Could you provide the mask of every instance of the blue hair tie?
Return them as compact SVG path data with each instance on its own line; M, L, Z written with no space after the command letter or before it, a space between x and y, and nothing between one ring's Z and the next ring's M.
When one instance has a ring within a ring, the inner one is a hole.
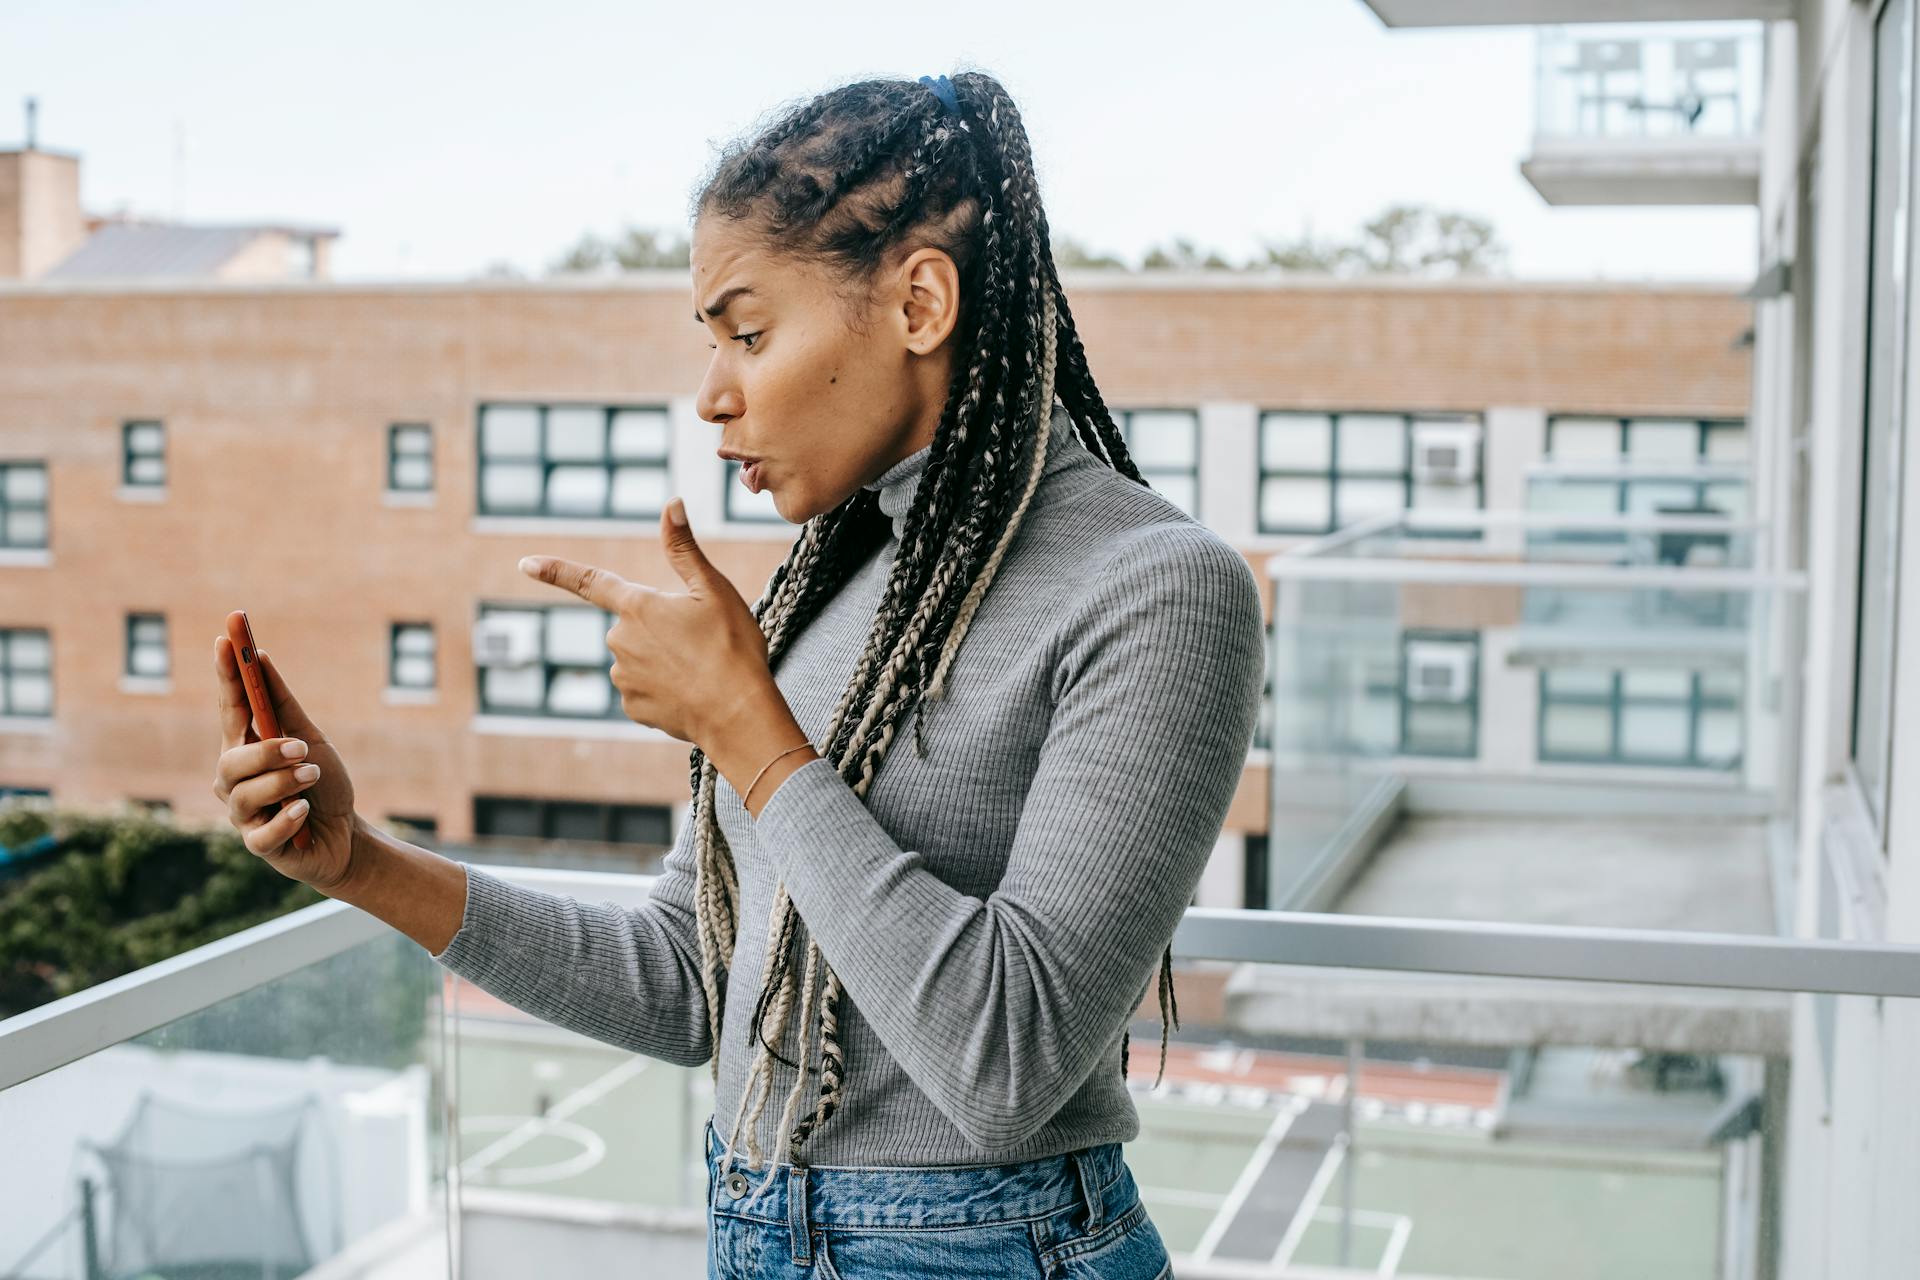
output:
M918 82L930 89L941 101L949 112L957 118L960 114L960 109L954 88L947 76L943 74L937 77L924 76L918 77Z

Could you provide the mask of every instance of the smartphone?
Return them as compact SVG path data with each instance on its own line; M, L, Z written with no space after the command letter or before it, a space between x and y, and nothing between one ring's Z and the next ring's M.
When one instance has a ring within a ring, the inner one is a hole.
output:
M282 736L267 690L264 672L258 661L253 634L245 610L236 610L227 616L227 634L235 655L246 692L256 732L263 741ZM303 850L311 848L312 836L304 818L292 837L293 846Z

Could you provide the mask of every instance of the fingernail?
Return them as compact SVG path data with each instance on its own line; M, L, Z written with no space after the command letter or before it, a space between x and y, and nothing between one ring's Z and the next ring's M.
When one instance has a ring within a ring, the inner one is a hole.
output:
M284 756L291 759L296 759L304 755L307 750L307 746L304 742L297 740L289 740L284 742L281 749Z
M669 520L676 526L683 529L688 527L688 521L685 513L683 501L677 497L669 505L668 512Z
M518 563L518 567L521 572L530 574L534 572L537 562L534 557L528 556L521 559Z
M296 781L304 783L317 779L320 773L319 766L308 763L300 766L294 770L293 775Z
M294 802L287 807L287 812L295 817L304 815L308 810L310 806L306 800L302 799Z

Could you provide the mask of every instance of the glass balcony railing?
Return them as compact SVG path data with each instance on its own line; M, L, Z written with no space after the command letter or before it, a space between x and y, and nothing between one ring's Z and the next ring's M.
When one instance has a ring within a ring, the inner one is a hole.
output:
M1378 518L1272 558L1271 704L1266 713L1270 762L1269 905L1281 908L1531 922L1775 932L1786 911L1775 888L1768 827L1792 754L1777 693L1783 602L1798 596L1799 579L1755 568L1759 529L1716 514L1407 513Z
M1717 1277L1717 1260L1771 1255L1781 1219L1791 1002L1811 998L1825 1026L1850 1003L1920 998L1920 948L1766 938L1194 908L1175 934L1181 1019L1156 1088L1159 1027L1143 1004L1129 1070L1142 1129L1125 1151L1180 1274L1202 1280L1378 1274L1462 1277ZM533 1021L445 973L414 945L352 909L324 903L0 1023L0 1276L12 1280L100 1280L105 1277L505 1277L611 1272L643 1256L649 1276L704 1276L704 1183L698 1138L712 1104L707 1068L676 1068ZM639 905L652 883L643 877L491 866L495 873L587 899Z
M1541 139L1646 141L1656 139L1757 139L1762 101L1762 31L1759 23L1663 23L1655 24L1588 24L1542 27L1537 32L1536 75L1536 135Z

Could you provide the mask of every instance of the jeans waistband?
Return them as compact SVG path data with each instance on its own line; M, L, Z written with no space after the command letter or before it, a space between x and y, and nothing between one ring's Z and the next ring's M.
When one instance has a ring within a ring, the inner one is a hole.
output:
M709 1199L714 1212L778 1224L801 1221L820 1226L899 1228L977 1225L1039 1217L1080 1201L1097 1201L1102 1217L1110 1190L1125 1171L1121 1143L1109 1142L1062 1154L1003 1164L908 1167L807 1167L800 1171L788 1163L763 1161L760 1170L747 1169L745 1151L736 1148L731 1170L721 1167L724 1147L710 1119L705 1128ZM733 1171L745 1178L745 1195L734 1195L727 1181Z

